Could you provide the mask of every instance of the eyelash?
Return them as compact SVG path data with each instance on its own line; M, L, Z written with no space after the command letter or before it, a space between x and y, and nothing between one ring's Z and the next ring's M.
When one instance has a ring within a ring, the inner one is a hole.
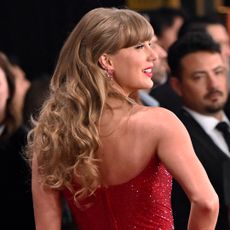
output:
M137 49L139 49L144 48L145 44L141 43L142 44L138 44L137 46L134 47ZM151 47L152 47L152 43L150 42L147 44Z
M224 70L222 69L218 70L214 73L217 74L223 74L224 72Z
M142 49L144 46L144 44L138 44L138 45L134 47L137 49Z

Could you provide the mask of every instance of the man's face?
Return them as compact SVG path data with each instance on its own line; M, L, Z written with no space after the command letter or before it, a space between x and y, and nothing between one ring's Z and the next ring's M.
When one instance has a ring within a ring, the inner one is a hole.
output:
M197 52L186 55L181 61L182 70L181 77L181 81L177 80L177 92L182 98L184 105L193 110L205 115L209 115L218 112L223 109L227 99L228 94L227 83L227 77L226 68L223 61L222 57L219 53L215 53L205 52Z
M153 79L154 83L158 84L162 84L164 82L167 75L167 72L169 69L167 62L167 53L160 45L158 40L156 36L153 37L154 43L155 41L154 47L158 55L158 60L157 58L156 63L153 69Z
M170 46L177 40L178 36L178 32L182 25L184 21L183 18L179 17L175 17L173 22L172 26L165 28L160 37L158 37L159 41L159 44L167 51Z
M219 24L212 24L214 25L209 25L207 28L207 32L210 34L214 41L220 44L221 52L222 55L224 59L224 61L227 67L228 68L230 56L230 43L229 36L226 29L223 25Z

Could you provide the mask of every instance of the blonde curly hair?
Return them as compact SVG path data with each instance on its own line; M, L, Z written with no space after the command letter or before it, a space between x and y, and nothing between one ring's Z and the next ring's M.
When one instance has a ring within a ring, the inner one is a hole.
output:
M100 66L99 59L103 53L114 54L120 49L129 47L135 45L139 42L149 40L153 37L153 29L146 19L138 13L128 9L106 8L97 8L87 13L80 21L74 29L66 41L62 49L53 75L51 80L49 97L45 102L37 120L28 137L28 145L27 152L30 159L35 158L38 165L38 172L42 184L51 188L61 189L66 187L72 191L76 200L83 198L93 193L101 184L100 173L98 167L99 158L98 160L96 153L100 145L99 124L103 109L107 106L106 101L108 97L115 97L128 102L130 100L115 90L106 76L105 70ZM77 190L73 185L76 181L80 186Z

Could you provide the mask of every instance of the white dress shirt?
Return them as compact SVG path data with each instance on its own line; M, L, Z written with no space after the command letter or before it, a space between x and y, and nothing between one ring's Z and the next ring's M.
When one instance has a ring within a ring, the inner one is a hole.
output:
M212 116L209 116L203 115L192 110L186 107L183 108L199 123L199 124L210 137L213 141L226 155L230 157L230 153L227 145L221 132L220 132L215 128L218 123L220 122L219 120ZM223 118L221 121L224 121L230 125L230 123L227 117L223 111Z

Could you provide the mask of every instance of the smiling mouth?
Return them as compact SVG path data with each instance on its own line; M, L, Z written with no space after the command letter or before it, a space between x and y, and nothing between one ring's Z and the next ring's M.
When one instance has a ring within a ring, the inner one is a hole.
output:
M147 77L152 78L153 74L153 72L152 68L149 68L145 69L142 71Z
M153 73L152 68L147 68L149 69L144 69L143 72L146 73L152 73L152 71Z

